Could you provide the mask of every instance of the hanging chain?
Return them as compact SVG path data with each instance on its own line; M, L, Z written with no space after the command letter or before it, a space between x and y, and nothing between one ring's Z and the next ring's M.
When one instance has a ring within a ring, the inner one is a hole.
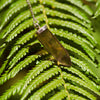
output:
M32 10L32 7L29 0L26 0L27 3L29 7L31 14L33 18L33 23L35 28L38 29L40 28L40 26L37 20L37 18L36 20L34 14Z

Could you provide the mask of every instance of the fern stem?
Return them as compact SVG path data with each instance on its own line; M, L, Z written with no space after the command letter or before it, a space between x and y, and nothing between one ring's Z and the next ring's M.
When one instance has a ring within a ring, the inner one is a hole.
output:
M70 98L70 95L67 89L67 88L64 78L63 80L63 76L62 71L60 67L57 68L59 68L62 81L63 81L65 90L68 96L68 100L72 100Z
M48 23L48 19L46 13L45 7L44 7L42 2L44 1L40 0L39 0L41 5L42 5L43 13L45 20L46 24L49 30L50 28L50 27Z
M48 24L48 19L46 13L45 8L42 3L42 0L39 0L41 5L42 5L43 11L43 16L44 14L46 24L49 29L50 29L50 26ZM64 87L68 96L68 100L70 100L70 97L69 92L68 92L66 87L67 87L63 78L63 76L61 72L61 69L58 67L59 68L61 77L64 84Z

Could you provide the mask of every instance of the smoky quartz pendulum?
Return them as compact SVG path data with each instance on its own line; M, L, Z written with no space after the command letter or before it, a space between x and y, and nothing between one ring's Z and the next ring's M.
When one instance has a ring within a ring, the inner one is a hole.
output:
M35 19L34 14L32 10L32 8L29 0L26 0L30 10L31 14L33 18L33 24L34 26L37 30L36 34L37 32L37 37L38 39L44 47L57 61L58 62L62 65L67 66L71 66L71 60L68 52L61 44L58 40L51 32L47 27L45 24L44 26L40 28L40 25L39 25L37 20Z

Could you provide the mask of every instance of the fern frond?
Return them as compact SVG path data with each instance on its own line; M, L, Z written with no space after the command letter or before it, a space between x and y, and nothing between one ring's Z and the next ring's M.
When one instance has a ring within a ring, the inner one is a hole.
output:
M71 90L73 90L80 93L81 94L92 100L96 100L96 97L95 97L91 94L85 90L81 88L80 88L77 86L76 86L66 83L66 87Z
M11 78L13 78L18 72L24 68L30 63L39 57L38 55L32 55L26 58L15 66L9 73L5 73L1 78L0 76L0 84L2 84Z
M63 73L64 80L65 79L71 80L71 81L76 83L90 90L99 95L100 95L100 93L96 88L92 87L87 83L77 77L70 75L72 74L68 74L64 72Z
M12 85L10 89L7 90L2 96L0 96L0 100L7 100L8 98L10 98L11 95L15 95L16 93L19 93L22 89L23 88L23 83L24 85L29 83L29 81L32 81L30 80L30 77L33 77L34 74L34 77L37 75L42 71L48 67L50 67L51 64L53 63L51 61L42 61L42 62L40 62L39 64L38 63L36 67L29 71L29 73L27 73L27 74L23 80L21 80L12 86ZM44 67L43 65L45 65ZM39 70L40 67L40 70ZM25 80L28 80L28 81ZM49 64L47 65L47 64ZM34 72L36 72L34 73ZM40 71L40 72L39 71ZM27 83L26 83L27 82ZM25 84L24 84L25 83Z
M7 57L7 60L5 61L4 64L1 66L1 68L0 68L0 75L5 70L5 68L11 69L24 56L29 52L29 46L33 45L33 44L35 44L35 43L40 43L36 40L31 43L27 45L27 47L25 47L18 51L18 53L14 56L14 58L12 58L12 60L9 62L9 60L13 54L18 50L18 48L20 48L20 46L17 43L16 46L13 47L8 57ZM23 43L24 41L27 41L28 37L25 38L24 36L24 39L26 39L26 40L21 40L21 42L20 43L22 42ZM23 39L23 38L22 39ZM26 38L27 38L27 39ZM21 45L21 44L20 44Z
M43 2L43 4L50 5L52 7L60 9L67 11L71 13L77 17L81 19L87 21L85 22L90 22L85 13L83 13L76 7L66 4L62 4L58 2L52 0L50 1L46 0L42 0Z
M54 76L59 73L59 69L57 68L51 68L51 69L41 74L33 80L25 90L22 96L21 100L24 100L30 92L34 89L41 83L47 80L53 76Z
M91 43L96 44L96 40L94 38L91 34L91 30L87 30L87 29L81 26L76 23L71 22L67 21L60 20L54 19L50 19L52 18L48 19L49 24L52 25L52 24L55 25L59 25L67 28L71 28L72 30L76 30L81 34L87 37L91 42ZM62 23L63 23L63 24L62 25Z
M2 74L4 70L6 65L7 65L8 61L7 59L5 62L4 60L4 62L0 68L0 76Z
M27 19L31 16L29 11L27 10L25 11L24 11L12 20L8 26L3 29L2 34L4 34L3 38L4 38L17 26L23 21ZM40 13L41 5L38 5L40 6L35 6L37 7L33 8L33 10L35 14L36 15L39 11Z
M65 90L61 90L63 91L58 92L56 95L52 96L49 100L60 100L64 99L67 95Z
M83 5L85 4L81 1L83 0L65 0L68 1L73 4L76 5L76 6L81 8L82 9L91 16L93 13L92 9L87 5Z
M26 55L26 53L30 52L29 51L29 47L25 48L22 48L21 51L20 49L14 58L10 61L8 66L10 66L9 69L11 69L22 57Z
M87 100L87 99L78 95L72 94L70 94L72 100L74 99L75 100Z
M99 79L100 77L99 74L97 72L98 69L96 69L97 65L92 61L85 54L75 48L74 48L66 44L63 41L61 41L62 44L66 49L70 50L70 51L75 52L77 54L76 57L78 57L79 59L82 59L84 63L83 63L83 65L81 66L82 62L81 61L79 61L76 59L76 60L73 58L73 62L75 63L81 67L84 66L83 68L85 67L87 69L87 71L90 71L90 72L93 76L95 76L96 78ZM82 57L82 58L79 58ZM75 55L74 55L75 56ZM74 60L75 60L75 61ZM80 65L79 64L80 64ZM86 66L86 67L85 67Z
M51 82L47 84L40 89L35 92L29 99L30 100L39 100L49 92L53 90L57 87L61 86L63 83L62 79L56 79Z
M96 46L91 43L89 43L91 42L86 39L82 37L77 35L77 34L66 31L66 30L54 28L55 29L51 28L51 30L54 34L59 36L62 37L66 38L70 40L74 40L72 41L79 45L83 47L86 45L87 48L87 44L90 48L94 48L92 47ZM61 35L61 33L62 33L62 34ZM84 43L85 43L85 44L84 45Z
M65 90L61 90L61 91L56 94L57 95L52 96L49 100L61 100L65 98L66 97L67 97L66 91ZM73 100L86 100L86 99L80 96L73 94L70 93L70 98ZM68 98L65 99L68 100Z
M8 42L12 40L13 38L14 40L14 36L15 37L19 34L25 29L28 28L33 25L32 20L34 19L30 19L25 21L21 24L14 30L10 33L6 40ZM39 15L41 16L37 16L39 17L37 18L39 21L43 21L43 15Z
M81 46L82 46L82 48L87 52L87 56L88 55L94 60L96 54L95 53L92 48L88 46L80 39L77 38L80 38L76 35L72 35L74 34L68 33L67 31L63 32L65 31L59 31L56 29L57 30L52 29L52 33L53 32L57 35L62 37L67 38L70 40L74 40L73 41Z
M97 79L97 76L93 70L93 67L88 66L88 64L86 62L82 61L79 60L73 57L71 57L73 63L76 64L81 67L83 71L87 71L87 73L91 73L91 75L95 76Z
M88 28L90 28L91 24L89 23L84 22L83 24L83 21L78 18L73 16L69 14L65 14L61 12L47 8L45 7L46 14L51 16L54 17L56 16L62 19L71 19L71 20L76 22Z
M99 23L97 19L100 14L99 13L100 9L99 4L100 4L99 0L98 1L88 0L30 0L34 14L39 23L41 27L46 23L50 30L58 39L64 48L68 50L71 60L72 66L68 67L59 65L55 61L53 62L51 54L44 54L45 51L42 44L38 41L36 33L36 29L33 28L33 20L27 4L25 0L16 0L18 1L10 0L1 0L0 5L0 76L0 85L2 86L6 82L12 78L16 78L15 76L19 75L19 71L20 72L27 69L26 75L21 80L14 84L8 89L1 94L0 100L7 100L16 96L17 93L19 99L23 100L27 99L28 100L58 100L69 100L69 98L72 100L97 100L100 95L100 77L98 65L100 61L98 56L100 52L98 45L99 44L97 40L94 36L97 30L99 31L99 27L94 28L97 25L92 25L95 17L95 21ZM97 7L96 12L94 12L93 7Z
M14 13L18 13L18 10L19 12L22 8L27 6L27 4L25 0L22 0L20 3L20 0L19 0L15 2L9 7L8 11L5 12L3 16L5 17L3 18L1 23L2 23L0 27L2 29L4 26L8 21L9 19L10 21L10 19L13 15ZM29 0L33 3L34 2L35 4L35 0Z
M69 45L68 45L62 41L61 41L61 43L67 49L75 53L76 54L77 54L76 57L79 57L79 58L82 57L83 58L82 60L84 59L84 61L88 61L89 63L92 64L93 66L96 67L96 64L86 55L84 53L77 49ZM80 56L80 57L79 56Z
M7 58L8 60L21 46L22 45L23 45L33 37L36 31L37 30L33 31L35 30L32 31L25 34L17 40L13 47L11 49L10 53ZM36 41L35 39L34 44L38 42Z
M100 14L100 1L98 0L97 0L96 7L97 5L96 13L95 11L94 18L97 18Z
M11 88L6 91L1 97L0 95L0 100L6 100L12 96L10 95L14 95L19 92L22 84L22 81L19 81L19 82L15 84L12 86L11 87Z
M13 1L14 0L4 0L0 1L0 10L1 10Z
M76 74L77 75L84 81L90 84L92 88L93 87L97 89L98 87L99 86L95 86L97 85L87 77L81 72L77 69L73 67L68 68L66 67L61 66L62 68L67 70L71 72L72 73ZM74 57L74 59L75 59L75 58ZM81 65L80 64L80 66L81 66ZM84 70L84 69L83 68L83 70ZM86 70L86 69L85 68L85 70Z
M22 94L26 88L29 83L39 74L45 69L51 66L49 65L52 65L52 62L50 61L41 61L40 63L35 66L36 67L31 70L30 71L27 76L28 77L25 77L23 85L20 93Z

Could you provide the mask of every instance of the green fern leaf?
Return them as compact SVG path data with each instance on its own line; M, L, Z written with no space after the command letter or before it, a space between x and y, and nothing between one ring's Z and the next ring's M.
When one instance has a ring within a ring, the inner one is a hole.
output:
M15 13L19 11L24 7L28 5L27 4L26 1L22 0L20 3L20 0L17 1L10 6L8 10L9 11L7 11L2 15L4 16L1 23L2 23L0 27L1 30L7 22L13 15ZM31 0L32 4L34 2L35 3L33 0Z
M14 0L2 0L0 3L0 10L1 10L13 1Z
M27 11L25 11L20 14L15 18L14 17L13 21L11 21L9 25L5 28L3 30L2 34L4 34L3 38L4 38L17 26L23 21L26 19L28 19L30 16L30 12L26 10ZM42 6L37 6L37 7L33 9L34 13L36 14L40 11L41 7Z
M90 22L85 14L83 13L78 9L76 8L78 7L74 7L70 5L66 4L62 4L55 1L55 2L52 0L50 1L46 0L42 0L44 5L45 4L46 4L56 8L64 10L69 12L73 14L79 18L86 21L86 22Z
M52 32L54 32L56 34L61 36L62 37L68 38L68 39L72 40L83 47L83 48L87 53L87 55L88 53L90 57L94 60L95 54L92 49L93 48L89 48L85 43L84 45L83 41L80 41L79 38L78 40L76 35L73 35L65 31L66 32L62 31L58 31L56 28L56 30L52 30ZM61 33L62 33L62 34L61 35ZM84 49L84 47L85 47L85 48Z
M29 83L31 81L39 74L41 73L39 72L41 72L45 69L49 67L51 67L49 66L53 63L50 61L44 61L40 62L37 66L36 64L35 68L32 68L34 69L30 71L25 79L24 84L23 82L23 86L21 90L21 92L22 94ZM30 80L30 79L31 79L32 80Z
M64 99L67 95L65 90L63 90L59 92L55 95L48 100L60 100Z
M80 93L88 98L92 100L96 100L96 98L92 95L86 91L81 88L78 87L73 85L67 84L66 83L66 88L67 86L69 90L70 89Z
M38 55L32 55L26 58L26 59L22 61L13 68L9 73L5 73L1 78L0 76L0 84L2 84L11 78L12 78L21 70L26 67L26 66L37 58L38 58Z
M33 35L34 37L35 31L32 31L28 33L27 33L20 38L19 37L19 41L18 39L15 44L12 48L8 57L7 58L9 59L21 46L22 45L23 45L28 41L29 41L31 37L32 39ZM37 42L35 39L34 44L38 42L38 40Z
M98 0L97 1L96 5L97 7L96 11L94 17L95 18L97 18L100 14L100 1Z
M83 21L78 18L73 16L69 14L70 15L66 14L65 14L61 12L55 11L57 10L53 10L46 8L45 7L46 14L51 16L54 17L56 16L62 19L71 19L71 20L81 24L82 25L83 25L88 28L90 28L91 24L89 23L84 22L83 24Z
M24 100L31 91L35 88L41 83L42 83L42 82L47 80L56 74L58 74L59 70L58 68L51 68L51 69L42 74L41 74L33 80L30 84L25 90L22 96L21 100Z
M89 15L92 15L93 14L93 12L91 9L88 5L85 5L83 4L82 0L68 0L70 2L73 4L77 6L84 10L85 12L88 13ZM67 1L67 0L66 0Z
M49 24L52 25L50 24L58 25L69 28L71 28L71 29L79 31L79 33L82 33L85 37L86 35L88 39L94 44L96 43L96 41L93 37L93 36L90 35L91 31L86 29L81 26L76 24L76 23L65 21L54 19L48 19ZM63 24L62 25L62 23L63 23Z
M15 84L13 85L15 86L13 86L9 89L1 96L0 95L0 100L7 100L7 99L11 97L9 96L16 94L14 93L18 93L21 87L22 83L22 81L19 82Z
M64 71L63 74L64 79L66 79L76 82L78 84L91 90L97 94L100 95L100 93L96 88L92 87L88 84L82 80L76 77L71 75L72 74L66 74Z
M100 95L100 70L99 65L100 61L98 56L100 52L100 48L97 46L100 44L96 38L94 34L99 33L99 13L100 9L99 5L99 1L89 0L30 0L34 14L39 23L41 27L46 23L49 29L56 37L60 42L64 48L68 50L71 60L72 66L68 67L60 65L54 60L51 54L45 52L43 45L38 41L36 33L36 29L34 29L33 20L27 4L25 0L16 0L18 1L10 0L1 0L0 3L0 85L2 88L4 84L9 84L9 79L18 80L9 88L8 86L5 90L0 91L1 95L0 96L0 100L7 100L11 99L17 95L19 100L49 100L69 100L69 98L72 100L94 100L99 99ZM15 79L17 75L18 75L26 69L25 76L19 82L19 79ZM95 7L96 11L93 11Z
M47 84L46 85L36 92L34 92L36 93L32 95L29 99L30 100L41 100L42 97L46 95L46 93L50 92L52 90L57 87L61 86L63 83L62 79L57 79Z

